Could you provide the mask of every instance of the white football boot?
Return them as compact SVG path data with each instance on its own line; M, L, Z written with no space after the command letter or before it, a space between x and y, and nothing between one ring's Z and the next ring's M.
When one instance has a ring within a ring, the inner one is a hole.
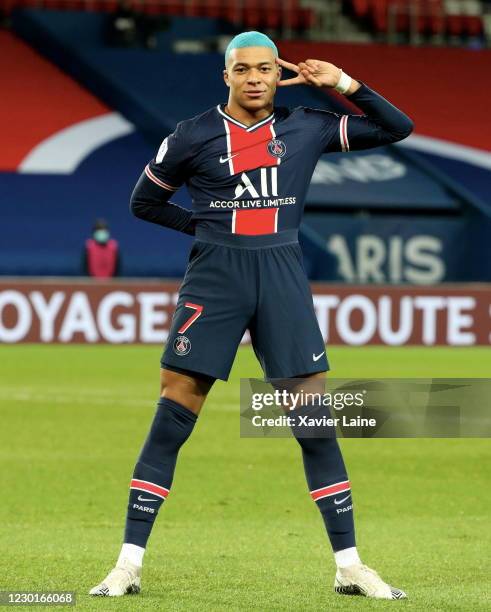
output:
M102 582L90 590L89 594L94 596L111 597L115 597L122 596L126 594L136 594L140 592L141 582L141 567L135 565L127 559L123 559L106 577Z
M404 599L408 596L402 590L392 587L383 581L377 572L362 564L356 564L343 568L338 568L336 574L334 585L335 592L339 594L350 595L359 595L371 598L393 600Z

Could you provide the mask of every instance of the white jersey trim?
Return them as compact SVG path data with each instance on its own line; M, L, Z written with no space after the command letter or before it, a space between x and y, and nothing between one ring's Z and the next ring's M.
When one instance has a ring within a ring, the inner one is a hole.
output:
M273 139L277 138L276 137L276 133L273 126L273 125L275 121L274 118L270 126L270 130L272 134ZM278 166L281 162L281 158L277 157L276 160L277 160L277 164Z
M343 115L340 120L339 125L339 132L341 148L341 152L349 152L350 148L349 144L347 128L347 123L349 116L347 115Z
M147 177L153 182L159 186L167 190L174 191L176 191L180 188L171 185L161 180L153 174L148 164L147 165L144 170Z
M230 175L233 176L235 173L233 165L233 162L231 146L230 130L228 124L228 123L225 119L223 120L226 134L227 152L227 154L229 158L228 162Z
M249 132L254 130L269 122L274 116L274 112L264 119L257 123L251 126L248 126L237 120L233 118L221 109L220 105L217 105L217 109L220 114L228 121L244 129Z

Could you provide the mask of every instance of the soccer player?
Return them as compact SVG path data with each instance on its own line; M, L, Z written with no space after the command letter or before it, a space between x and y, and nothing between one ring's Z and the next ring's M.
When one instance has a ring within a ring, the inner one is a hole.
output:
M216 378L226 381L244 331L249 330L254 350L267 379L322 381L329 367L298 242L298 231L310 178L322 153L366 149L402 140L412 132L413 122L383 97L329 62L311 59L294 65L280 59L274 42L259 32L245 32L233 38L225 53L224 81L229 90L228 101L178 124L174 132L163 140L155 158L147 165L132 194L131 208L136 217L195 236L161 365L161 394L154 419L131 478L124 544L114 569L89 593L102 596L117 596L140 591L142 559L155 518L170 492L178 452L192 432L199 413ZM308 438L293 430L301 448L308 488L323 517L337 567L334 584L335 592L391 600L406 598L405 592L387 585L378 574L362 563L356 548L350 484L336 437ZM334 88L354 102L364 115L343 114L303 107L291 109L272 105L277 87L300 84ZM192 196L192 212L168 201L184 182ZM297 76L282 81L282 67L293 71ZM311 410L312 406L296 408L297 414Z

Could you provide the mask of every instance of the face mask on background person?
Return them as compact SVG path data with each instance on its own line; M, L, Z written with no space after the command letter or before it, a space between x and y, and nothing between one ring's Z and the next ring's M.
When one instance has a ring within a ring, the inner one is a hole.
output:
M97 243L104 244L109 240L110 235L108 230L106 229L99 229L94 231L93 236L94 239Z

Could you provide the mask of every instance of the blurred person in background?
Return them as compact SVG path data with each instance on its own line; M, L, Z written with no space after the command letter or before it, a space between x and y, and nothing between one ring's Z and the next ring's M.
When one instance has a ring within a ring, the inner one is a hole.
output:
M93 229L92 237L87 240L85 244L84 261L84 271L86 275L97 278L110 278L119 275L120 261L118 241L111 238L108 223L103 219L98 219L95 223Z
M106 37L107 43L111 46L130 47L135 46L139 43L138 16L129 0L121 0L118 4L116 11L108 17Z
M162 31L168 29L170 24L169 19L164 15L156 16L143 14L135 10L131 0L121 0L115 12L109 15L106 27L106 34L105 38L108 45L119 47L130 47L143 46L149 49L154 49L158 47L157 35L158 31Z

